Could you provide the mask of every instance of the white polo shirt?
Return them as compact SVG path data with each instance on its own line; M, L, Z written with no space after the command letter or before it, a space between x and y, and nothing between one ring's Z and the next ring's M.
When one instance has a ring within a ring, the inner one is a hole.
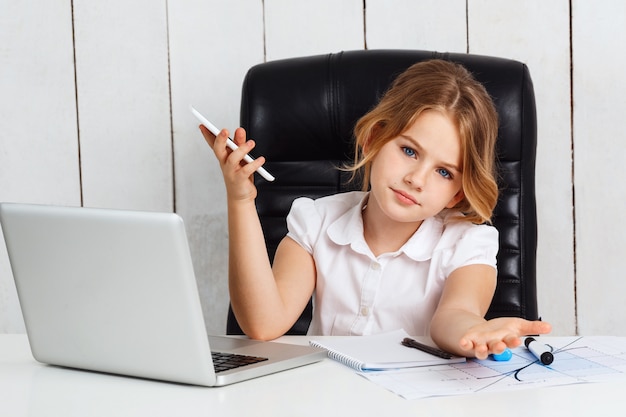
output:
M498 232L493 226L477 225L464 221L447 221L456 213L450 212L425 220L413 236L396 252L374 256L364 239L361 211L368 193L350 192L317 199L301 198L295 200L287 218L288 236L297 242L314 257L317 271L317 279L314 297L313 317L308 333L312 335L367 335L404 328L411 336L429 335L429 325L440 298L445 280L456 268L472 264L486 264L495 267L498 248Z

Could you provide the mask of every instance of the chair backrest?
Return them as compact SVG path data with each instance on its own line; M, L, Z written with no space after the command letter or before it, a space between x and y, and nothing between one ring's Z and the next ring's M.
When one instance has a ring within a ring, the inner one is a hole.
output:
M486 317L515 316L531 319L538 319L536 296L536 217L535 184L536 114L533 86L528 69L524 64L513 60L476 55L403 50L363 50L274 61L253 66L248 72L243 85L240 122L257 144L254 154L267 157L266 168L278 178L271 184L260 178L255 179L258 189L257 207L271 259L287 230L285 219L293 200L300 196L317 197L361 188L359 184L348 184L346 173L335 168L345 161L353 161L353 128L358 118L372 108L396 76L415 62L436 58L461 63L484 85L494 101L499 117L499 133L497 145L500 197L492 220L500 235L497 290ZM311 303L289 333L304 334L309 324ZM230 310L226 331L231 334L242 333Z

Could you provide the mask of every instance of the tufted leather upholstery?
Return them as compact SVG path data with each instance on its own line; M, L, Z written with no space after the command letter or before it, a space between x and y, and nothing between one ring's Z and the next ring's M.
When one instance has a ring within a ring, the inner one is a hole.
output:
M506 59L475 55L402 50L361 50L275 61L257 65L249 70L243 85L241 109L241 124L258 144L254 153L267 157L266 168L276 176L276 182L269 183L257 176L256 181L258 189L257 207L271 259L286 230L285 218L294 199L300 196L318 197L360 188L359 184L348 184L346 174L333 168L343 161L352 160L353 150L352 130L357 119L371 108L398 74L415 62L435 58L457 62L465 66L485 86L495 102L500 124L497 144L500 194L493 221L500 234L500 248L498 256L498 286L487 317L510 316L537 319L536 286L536 218L535 185L536 115L533 87L528 68L522 63ZM304 334L309 326L311 303L289 333ZM227 334L242 334L233 314L229 311Z

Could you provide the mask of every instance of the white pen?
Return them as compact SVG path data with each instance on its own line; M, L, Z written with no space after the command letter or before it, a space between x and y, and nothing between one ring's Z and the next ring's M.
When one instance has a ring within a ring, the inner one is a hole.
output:
M546 365L550 365L554 360L554 356L550 347L539 342L533 337L527 337L524 343L527 348L542 364Z
M190 106L190 110L199 121L212 133L216 136L220 133L219 129L209 121L192 106ZM268 181L274 181L275 177L262 167L259 167L256 171L264 178ZM229 137L226 143L228 147L232 150L238 149L238 147ZM254 160L249 154L245 154L244 161L248 163L252 162Z

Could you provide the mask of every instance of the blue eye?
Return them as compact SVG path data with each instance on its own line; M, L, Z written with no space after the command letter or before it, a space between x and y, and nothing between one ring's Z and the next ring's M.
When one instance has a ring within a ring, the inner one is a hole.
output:
M453 178L451 173L447 170L443 168L441 168L436 171L444 178L447 179L451 179Z
M416 156L416 152L412 149L408 147L402 147L402 151L408 156L410 157L414 157Z

